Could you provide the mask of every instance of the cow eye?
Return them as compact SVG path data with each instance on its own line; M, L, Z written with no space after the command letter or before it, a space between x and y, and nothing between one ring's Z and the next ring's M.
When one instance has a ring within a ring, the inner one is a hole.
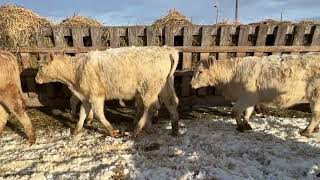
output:
M204 71L199 71L199 75L200 74Z

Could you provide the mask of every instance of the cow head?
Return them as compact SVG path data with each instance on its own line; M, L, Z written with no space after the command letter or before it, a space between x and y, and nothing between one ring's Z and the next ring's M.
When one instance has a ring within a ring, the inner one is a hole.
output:
M191 83L192 88L197 89L197 88L206 87L210 85L212 85L216 82L213 82L213 80L211 76L210 70L209 70L211 65L212 66L215 62L217 60L212 59L212 57L209 57L208 61L204 61L204 60L199 62L195 70L192 78Z
M47 59L46 63L42 64L40 67L35 79L37 83L42 84L44 83L57 82L57 79L56 79L60 68L63 68L63 64L62 61L64 60L64 56L62 55L56 55L52 53L51 53L49 57L45 58Z

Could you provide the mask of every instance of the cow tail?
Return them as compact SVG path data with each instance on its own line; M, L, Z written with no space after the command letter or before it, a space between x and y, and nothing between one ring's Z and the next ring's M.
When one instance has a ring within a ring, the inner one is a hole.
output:
M170 54L171 66L171 67L168 77L168 78L172 79L171 78L173 79L174 75L174 71L175 72L178 65L179 57L179 53L176 51L174 51L174 52Z

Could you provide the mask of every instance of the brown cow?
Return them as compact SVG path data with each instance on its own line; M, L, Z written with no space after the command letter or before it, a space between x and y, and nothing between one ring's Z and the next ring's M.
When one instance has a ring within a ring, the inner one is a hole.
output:
M16 57L10 52L0 51L0 70L1 68L0 75L0 135L3 130L7 122L8 117L10 112L14 114L22 125L28 138L29 143L35 143L36 139L30 119L27 114L25 108L25 100L24 100L21 86L20 75Z

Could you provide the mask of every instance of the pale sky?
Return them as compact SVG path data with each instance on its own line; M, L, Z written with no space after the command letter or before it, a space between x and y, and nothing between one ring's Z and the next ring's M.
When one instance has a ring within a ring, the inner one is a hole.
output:
M196 24L211 24L215 22L216 12L214 5L218 2L220 20L226 19L234 20L235 0L49 0L8 0L9 2L26 7L36 12L42 16L49 17L56 21L60 20L79 12L80 15L89 16L102 22L106 25L125 25L150 24L156 19L166 14L169 9L177 9L190 18ZM320 0L240 0L240 19L242 23L248 23L262 20L267 18L280 19L280 15L282 10L284 20L299 20L307 18L320 18ZM1 3L8 2L7 0L2 0Z

